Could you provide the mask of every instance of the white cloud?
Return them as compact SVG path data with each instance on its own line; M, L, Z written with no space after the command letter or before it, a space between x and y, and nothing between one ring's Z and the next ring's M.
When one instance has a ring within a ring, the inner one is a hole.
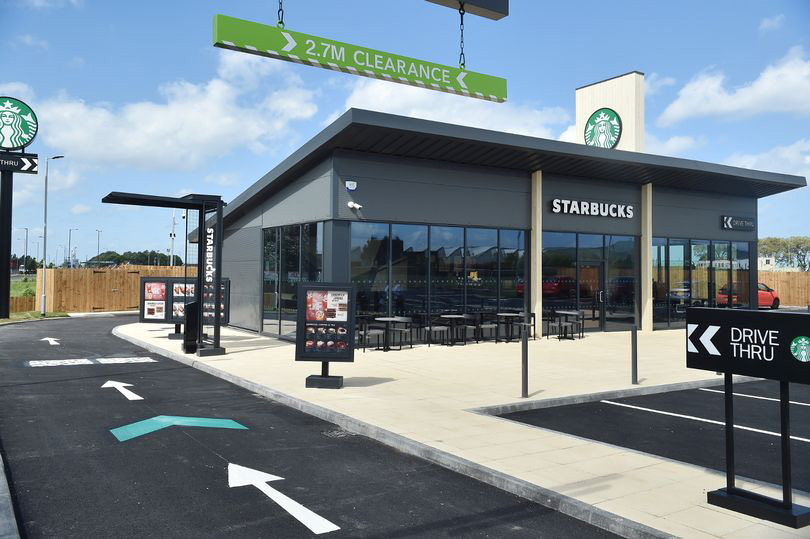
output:
M660 139L648 131L645 135L645 152L651 154L671 156L681 156L687 151L699 145L700 141L694 137L688 136L672 136L665 140Z
M44 159L40 160L41 165L37 176L27 176L25 181L18 181L14 183L13 204L13 208L34 204L42 204L44 197L43 191L45 170ZM80 175L78 170L72 167L68 168L61 166L57 167L51 166L48 177L48 192L50 197L53 193L72 189L80 181Z
M19 4L28 7L36 9L43 9L68 6L75 7L82 7L84 4L84 0L19 0Z
M810 114L810 59L806 58L802 47L798 46L790 49L787 55L775 63L766 67L755 80L737 88L727 88L725 76L720 72L709 72L703 73L694 78L681 89L676 100L669 105L657 120L659 126L667 127L689 118L709 116L748 116L768 112L788 112L798 114Z
M759 27L759 32L765 32L777 30L781 28L785 20L785 16L783 14L779 14L772 17L765 18L761 20Z
M570 121L570 115L561 107L550 107L538 108L510 103L496 103L438 92L372 79L361 79L354 83L351 93L344 104L346 108L361 108L413 117L547 138L556 138L555 134L558 130L550 127L564 124ZM340 111L332 116L330 121L339 115Z
M576 142L576 124L570 125L559 135L558 140L565 142Z
M672 77L661 76L657 73L652 73L645 77L644 84L645 95L655 95L662 89L669 86L673 86L677 81Z
M20 43L26 46L47 49L49 45L47 41L30 34L25 34L20 36L17 40Z
M26 84L21 82L12 82L8 83L0 83L0 95L16 97L25 101L30 101L34 96L33 90Z
M754 154L735 153L727 159L727 163L734 166L776 172L799 175L810 178L810 139L801 139L794 143L784 146L778 146L762 153Z
M76 215L80 215L88 213L92 210L89 206L82 204L76 204L70 208L71 214Z
M299 78L289 74L287 67L264 66L279 63L241 53L222 50L217 78L199 84L183 81L170 82L161 87L162 100L129 103L117 108L104 104L90 104L80 99L64 95L39 101L36 106L39 117L48 120L42 122L40 135L46 144L77 162L96 165L108 164L154 170L187 170L239 148L246 147L258 153L267 151L279 142L289 139L292 121L311 118L317 111L314 91L304 88Z
M221 174L212 174L208 175L204 178L204 182L211 184L222 186L233 186L239 183L239 181L236 175L231 173L225 173Z

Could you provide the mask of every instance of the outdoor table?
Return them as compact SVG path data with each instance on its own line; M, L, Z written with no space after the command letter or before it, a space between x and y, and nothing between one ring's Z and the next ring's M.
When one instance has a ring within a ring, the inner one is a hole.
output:
M450 323L451 328L450 333L449 345L453 347L455 338L457 325L458 321L465 319L465 315L459 314L444 314L439 316L440 318L447 319Z
M573 316L577 318L577 319L581 316L581 312L579 311L558 310L556 313L558 316L564 316L567 323L569 320L569 316ZM571 338L574 341L574 333L572 327Z
M511 342L513 334L513 327L514 319L522 317L524 316L518 313L510 312L512 313L496 313L496 317L498 318L498 326L496 330L496 342L499 342L500 324L500 319L503 319L504 324L507 326L507 335L506 342Z
M399 317L378 317L373 320L380 322L385 322L385 333L384 338L383 351L386 352L390 350L390 327L391 323L395 323L401 321Z

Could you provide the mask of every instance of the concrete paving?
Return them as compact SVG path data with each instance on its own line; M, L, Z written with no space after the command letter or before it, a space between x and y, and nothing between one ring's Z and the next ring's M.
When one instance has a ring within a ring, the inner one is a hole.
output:
M630 337L628 333L589 334L582 340L560 342L555 339L530 341L530 405L520 402L520 343L484 343L453 347L421 346L401 351L357 353L353 364L333 364L331 372L345 377L345 387L340 390L305 389L304 378L319 371L319 364L294 361L294 345L232 329L223 330L223 344L229 352L224 356L203 359L181 354L179 342L166 339L172 326L133 324L116 327L117 335L259 391L339 424L354 420L350 428L553 507L626 536L656 535L649 530L685 537L810 537L810 530L794 530L708 505L705 492L724 486L723 473L607 444L470 411L476 409L509 410L544 406L544 402L574 402L662 390L720 384L722 379L707 372L685 369L685 331L675 330L639 334L640 387L630 384ZM776 486L742 481L741 486L777 497L781 491ZM808 504L808 497L799 495L796 502Z

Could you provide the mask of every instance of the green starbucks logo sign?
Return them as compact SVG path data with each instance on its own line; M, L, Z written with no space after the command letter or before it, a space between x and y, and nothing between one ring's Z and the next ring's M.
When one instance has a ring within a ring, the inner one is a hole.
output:
M21 149L29 145L35 138L38 126L37 118L32 109L22 101L11 97L0 97L0 149L7 150L14 150Z
M619 115L613 110L609 108L600 108L591 115L586 123L584 135L586 145L604 148L613 148L618 144L622 130L622 124Z
M790 350L793 356L798 360L802 362L810 362L810 337L804 336L794 338L790 345Z

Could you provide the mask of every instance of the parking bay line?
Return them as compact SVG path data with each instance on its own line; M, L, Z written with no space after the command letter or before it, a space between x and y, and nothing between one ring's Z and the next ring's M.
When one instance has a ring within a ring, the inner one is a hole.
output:
M780 399L768 397L738 393L734 392L733 395L736 396L769 401L776 402L780 402ZM704 391L722 394L724 394L724 391L720 390L705 388L698 388L699 390ZM806 403L795 401L787 401L791 404L803 406L810 406L810 403Z
M668 416L681 418L723 426L725 426L725 422L703 418L659 410L606 400L601 400L600 403L610 404L616 406L659 414ZM747 431L779 437L782 435L779 433L736 424L735 423L734 428ZM789 437L793 440L810 443L810 439L796 436Z
M70 359L48 360L32 360L26 362L26 366L31 367L69 366L79 365L114 364L139 363L157 362L157 360L147 357L113 357L111 358L100 358L90 359L86 358Z

